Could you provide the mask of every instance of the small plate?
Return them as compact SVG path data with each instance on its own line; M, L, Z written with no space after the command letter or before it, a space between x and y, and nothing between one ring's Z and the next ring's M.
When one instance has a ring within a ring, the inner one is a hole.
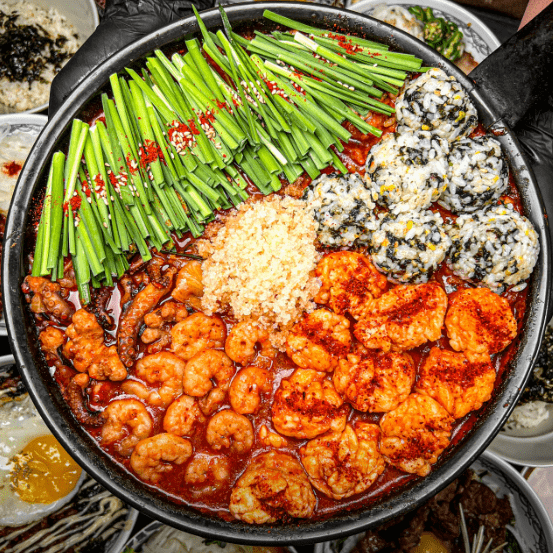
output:
M0 138L7 134L17 131L30 132L35 133L37 138L42 129L48 121L47 116L39 114L21 113L14 113L12 114L0 115ZM3 316L3 313L0 313L0 336L7 336L7 330Z
M463 33L467 52L473 56L476 62L480 63L502 44L489 27L483 23L480 19L466 9L448 0L425 0L419 4L411 0L362 0L356 3L347 0L346 5L347 9L365 14L370 16L374 7L380 4L399 5L407 9L412 6L419 5L424 8L431 7L437 17L443 17L457 24L459 28Z
M98 11L94 0L30 0L36 5L47 11L53 8L66 18L67 22L73 26L83 43L89 38L99 24L100 21ZM48 108L48 102L27 110L19 112L3 104L0 104L0 114L16 113L27 114L42 112ZM18 0L7 0L7 4L13 4Z
M508 461L521 466L540 467L553 466L553 406L548 406L549 413L549 418L544 421L537 426L531 429L509 430L510 431L501 430L488 448L488 450Z

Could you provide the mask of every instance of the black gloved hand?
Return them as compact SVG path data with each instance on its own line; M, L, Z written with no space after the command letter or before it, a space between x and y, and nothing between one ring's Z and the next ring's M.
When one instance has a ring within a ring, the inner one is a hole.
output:
M515 132L520 142L537 179L544 202L547 209L550 228L550 232L553 231L553 98L551 97L543 105L535 107L527 114L522 122L516 127Z
M54 79L51 87L49 107L49 118L54 114L76 86L93 70L117 51L150 33L168 24L193 14L191 6L193 3L199 11L204 10L213 6L214 0L138 0L107 0L104 14L100 24L91 36L83 45Z
M540 191L547 211L550 235L553 245L553 96L546 101L533 107L515 129L516 134L519 141L537 180ZM549 308L549 314L553 316L553 301Z

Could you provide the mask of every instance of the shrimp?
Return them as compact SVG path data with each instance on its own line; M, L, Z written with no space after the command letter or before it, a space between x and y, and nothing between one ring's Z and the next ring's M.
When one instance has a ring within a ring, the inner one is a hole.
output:
M230 384L231 379L235 372L232 362L224 352L218 350L208 349L198 353L187 362L185 368L183 378L184 392L192 397L203 397L200 401L200 407L206 416L212 414L225 400ZM217 384L214 388L212 380Z
M272 421L275 429L282 435L298 438L313 438L330 430L337 432L342 431L345 426L349 410L335 389L331 381L326 379L327 374L308 369L298 369L287 379L283 379L276 393L272 409Z
M194 260L189 260L179 271L176 280L176 285L171 295L176 300L191 306L195 308L199 308L201 304L201 298L204 293L204 289L202 281L202 267L201 262Z
M457 351L464 351L469 360L483 361L491 354L499 352L506 348L517 335L517 323L507 300L496 294L487 288L474 288L461 290L451 295L449 308L446 316L445 323L451 347Z
M162 384L158 389L152 389L139 382L130 380L125 381L122 385L122 389L127 393L135 393L139 397L146 400L150 405L155 406L167 407L173 400L182 394L183 390L183 376L186 364L177 356L169 352L161 352L154 354L145 356L136 363L135 373L137 377L145 381L150 385Z
M117 333L117 348L122 361L126 367L131 367L137 356L136 344L139 332L146 314L153 309L166 294L170 291L172 283L172 279L176 269L172 267L166 271L168 285L161 288L152 283L147 284L135 297L129 306L121 317Z
M226 328L224 323L221 318L217 316L209 317L201 313L194 313L191 316L177 324L171 329L172 343L172 351L183 360L187 361L200 352L206 349L215 348L219 348L224 345L226 336Z
M286 350L289 357L301 368L330 372L334 370L341 358L345 358L351 347L350 323L348 319L324 309L319 309L309 314L305 314L302 320L293 327L287 337Z
M318 264L315 270L315 275L322 280L322 285L314 301L321 304L327 304L336 314L343 315L348 311L355 319L359 319L366 305L375 298L380 296L387 287L387 278L378 271L366 256L353 252L343 251L326 254Z
M112 401L103 412L102 416L105 421L101 432L101 440L103 444L111 444L115 443L115 450L123 456L129 456L137 443L141 440L147 438L151 434L153 427L153 420L143 404L139 401L134 399L124 399Z
M386 412L394 409L408 397L415 381L416 373L415 365L412 359L408 354L392 352L387 353L379 352L362 358L355 355L348 355L348 360L341 360L339 366L333 374L333 382L336 389L355 409L365 412Z
M185 478L185 483L192 488L192 492L199 495L212 494L222 487L230 478L230 464L228 458L201 454L197 454L189 463L186 469Z
M191 435L197 426L203 424L206 420L199 407L194 397L183 395L170 404L163 420L163 427L166 432L179 436L184 436Z
M437 283L432 282L418 285L400 285L387 292L369 304L362 317L355 326L354 334L367 349L380 349L385 352L394 351L405 351L421 345L428 341L434 341L440 338L448 300L445 292Z
M382 431L380 443L380 451L387 462L406 472L425 476L430 472L431 466L437 461L439 456L449 444L454 420L440 404L430 397L413 392L398 408L385 414L380 421L380 427Z
M147 482L155 483L159 482L164 474L173 470L173 465L180 465L186 462L191 456L193 452L193 447L189 440L167 433L162 433L142 440L137 443L131 455L130 464L134 472L143 480Z
M171 337L170 330L174 323L182 321L189 315L185 305L179 303L168 301L160 307L152 312L148 313L144 316L144 321L146 328L141 335L141 341L145 344L149 344L147 350L150 353L154 353L171 344Z
M485 401L490 400L497 374L489 360L472 362L466 358L464 354L439 349L435 347L431 351L419 371L419 377L416 387L416 391L429 396L437 401L455 418L461 418L471 411L480 409Z
M272 391L272 381L271 374L265 369L253 366L249 366L241 369L237 374L230 385L229 394L230 403L235 412L242 414L251 414L256 413L259 408L261 401L261 395Z
M258 524L273 523L290 517L299 518L309 518L313 515L316 504L316 499L310 484L300 463L289 454L275 451L258 455L251 463L237 482L231 493L229 508L232 515L237 519L250 524Z
M250 450L254 441L254 431L251 422L244 416L236 413L230 409L225 409L212 416L208 423L206 431L206 439L210 446L217 451L223 449L229 448L232 453L242 454Z
M72 360L76 370L80 372L87 372L93 378L97 380L123 381L127 376L127 371L120 359L114 346L107 347L104 343L104 331L97 321L95 316L84 309L80 309L73 315L72 324L67 327L66 334L71 339L64 345L63 353L66 358Z
M268 331L257 323L252 321L243 321L234 326L229 333L225 343L225 350L228 356L234 361L242 365L246 365L254 360L255 354L255 345L260 343L260 348L259 355L267 358L272 358L276 356L276 351L270 343Z
M326 434L310 441L300 449L300 458L312 485L326 495L336 500L343 499L368 490L385 468L385 462L378 449L378 444L380 436L380 428L375 424L357 422L354 428L348 424L342 432Z
M282 436L277 433L270 431L266 425L262 425L259 430L258 435L259 439L263 445L269 447L278 449L279 448L288 447L288 440Z

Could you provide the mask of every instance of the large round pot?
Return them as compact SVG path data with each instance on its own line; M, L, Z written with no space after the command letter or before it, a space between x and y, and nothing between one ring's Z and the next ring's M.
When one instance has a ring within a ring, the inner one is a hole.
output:
M380 524L409 510L434 494L472 462L498 432L513 407L533 364L541 342L547 319L551 273L548 230L539 191L531 173L525 164L517 141L507 128L498 135L521 193L525 211L537 230L541 244L541 254L530 283L529 302L518 350L495 393L470 431L442 456L428 477L413 481L400 491L382 498L363 509L343 513L323 521L305 521L267 526L252 526L237 522L229 522L201 514L184 505L178 505L135 478L106 455L76 421L52 379L47 366L42 360L31 313L26 304L20 287L25 274L24 254L29 210L36 191L45 184L50 156L67 140L72 119L90 104L105 85L110 74L123 68L154 49L181 40L185 34L199 32L194 18L188 18L151 35L113 56L82 83L50 121L36 143L23 170L7 221L5 255L3 262L5 309L12 349L30 393L50 428L70 454L92 475L108 489L151 517L190 532L226 541L254 544L308 543L348 535ZM495 124L499 118L493 107L485 102L473 83L437 53L405 33L365 16L334 8L295 3L272 2L235 5L226 10L233 25L261 22L263 10L268 8L303 22L332 28L335 24L350 31L358 31L382 41L400 51L407 51L423 58L424 64L438 66L456 77L470 93L485 126ZM201 14L208 28L220 27L221 19L216 9Z

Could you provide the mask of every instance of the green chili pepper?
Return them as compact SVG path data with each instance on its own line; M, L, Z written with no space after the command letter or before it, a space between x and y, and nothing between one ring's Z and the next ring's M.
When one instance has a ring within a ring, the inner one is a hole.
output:
M445 20L442 18L438 18L424 24L424 38L427 43L434 46L439 44L443 40L445 36L446 28Z
M444 46L443 51L441 52L444 56L452 61L454 61L461 57L461 50L463 35L462 31L457 31L447 42Z
M424 22L425 20L425 14L423 8L419 6L413 6L409 8L408 7L408 11L414 15L418 19Z
M458 25L451 21L446 21L446 28L445 39L447 40L451 38L456 31L458 31Z

